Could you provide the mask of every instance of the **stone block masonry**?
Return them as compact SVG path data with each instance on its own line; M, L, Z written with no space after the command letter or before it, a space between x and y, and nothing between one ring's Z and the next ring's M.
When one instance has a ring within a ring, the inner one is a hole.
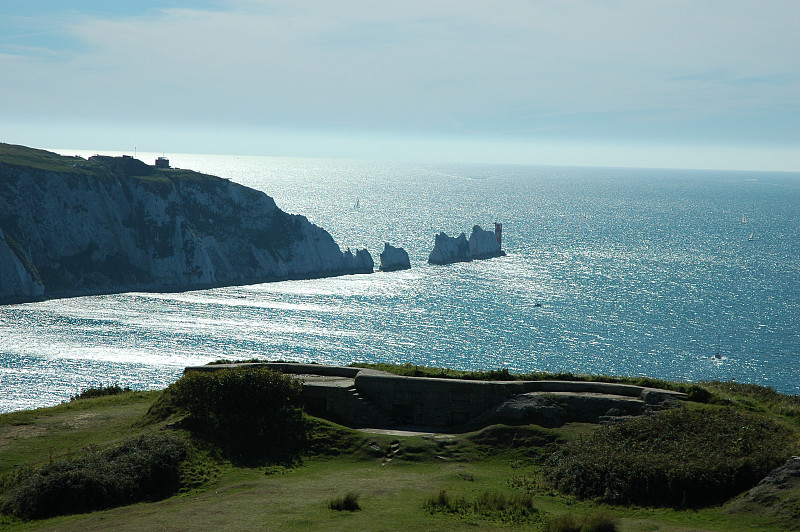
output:
M264 367L294 376L303 382L306 407L311 413L347 424L362 427L424 426L453 428L478 423L509 421L536 423L541 418L550 424L572 420L595 421L608 416L635 415L687 397L683 393L616 383L572 381L484 381L400 376L376 370L326 365L264 362L259 363L225 364L188 367L185 371L215 371L239 367ZM553 417L554 406L559 414Z

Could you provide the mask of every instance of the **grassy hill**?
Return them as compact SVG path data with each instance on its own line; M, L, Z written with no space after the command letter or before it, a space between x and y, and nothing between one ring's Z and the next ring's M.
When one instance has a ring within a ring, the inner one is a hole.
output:
M644 436L626 423L612 427L574 423L550 430L533 425L510 426L498 425L467 433L403 435L361 432L302 414L305 431L302 447L292 459L263 456L247 459L198 428L196 417L175 406L175 392L140 392L116 390L114 394L81 398L55 407L0 415L0 498L10 498L20 481L41 469L91 456L115 462L105 454L125 442L150 435L182 440L188 449L179 467L179 488L172 496L93 512L25 521L8 514L0 516L0 530L78 530L101 529L130 530L322 530L508 530L578 530L584 521L586 530L775 530L800 529L800 485L789 481L758 501L741 494L720 505L656 504L645 506L607 503L608 497L579 497L557 489L553 479L553 457L570 456L575 460L587 460L579 451L601 443L609 433L625 457L641 452L656 453L675 470L691 460L676 442L675 433L704 433L706 419L723 420L736 442L695 440L695 446L713 445L754 457L771 444L757 432L760 425L780 439L779 460L800 453L800 397L780 395L769 389L728 383L701 384L708 394L706 403L688 402L682 406L693 426L664 425L663 432ZM698 454L715 454L715 449L700 449Z

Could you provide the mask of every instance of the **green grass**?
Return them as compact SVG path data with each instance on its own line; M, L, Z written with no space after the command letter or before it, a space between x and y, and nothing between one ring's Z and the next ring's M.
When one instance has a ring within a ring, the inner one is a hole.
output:
M109 386L102 385L85 389L75 395L70 397L70 401L75 401L81 399L85 399L104 396L115 395L134 391L129 387L122 387L117 384L107 385Z
M18 145L0 143L0 163L52 172L86 175L108 178L114 177L113 171L138 180L154 192L165 193L172 189L174 181L211 190L227 182L224 179L188 170L171 169L165 170L157 169L138 160L103 156L96 161L90 161L77 156L64 156L44 150Z
M133 392L65 403L56 407L22 411L0 415L0 475L22 464L39 465L74 456L84 448L92 445L104 448L120 443L125 439L154 431L156 426L135 426L161 392Z
M731 382L707 382L702 385L709 390L717 403L735 405L744 409L757 412L768 412L794 419L800 424L800 395L790 396L778 393L774 388Z
M798 433L784 423L727 407L679 408L617 424L600 427L587 437L568 443L552 454L544 463L545 477L563 491L584 498L595 498L615 503L696 508L725 502L734 495L750 488L773 469L783 464L798 449Z
M360 497L358 493L351 491L344 495L336 497L330 500L328 504L329 509L337 511L348 511L352 512L361 510L361 508L358 501Z
M577 519L570 514L562 514L551 518L545 523L544 532L615 532L617 529L615 521L610 517L604 514L599 513L597 514L585 514L582 518Z
M160 500L178 492L181 478L179 471L186 458L187 444L183 438L173 435L160 434L156 435L143 435L102 451L91 448L87 449L78 457L57 461L35 470L28 470L14 476L15 483L4 483L4 495L0 510L25 520L72 514L125 505L141 501Z
M0 516L0 530L76 530L111 529L124 531L161 529L276 530L544 530L547 523L558 521L589 522L594 515L607 515L619 531L672 530L786 530L792 515L776 514L757 505L737 505L736 499L723 505L689 511L607 504L561 494L543 479L543 461L556 450L599 430L595 425L571 423L554 430L530 426L494 426L471 434L403 436L359 432L324 420L306 417L308 431L307 448L300 462L291 465L236 466L213 444L194 440L180 471L182 491L162 501L135 504L89 513L24 522L8 516ZM190 436L181 426L179 413L144 417L160 396L159 392L131 392L72 401L55 407L0 415L0 477L27 467L40 467L61 459L79 456L88 445L104 450L142 434L172 434ZM774 411L784 400L768 394L748 393L749 404L737 407L799 431L794 418ZM459 512L425 510L426 502L444 491L453 507L470 508ZM329 504L350 492L357 495L358 511L332 511Z
M457 497L451 497L446 490L440 490L438 493L428 498L423 505L424 509L434 515L438 513L456 515L462 518L486 518L504 523L517 525L530 524L541 520L542 514L535 506L533 497L525 493L510 493L485 491L469 499L463 496Z
M40 170L72 174L85 174L108 177L110 174L107 170L80 157L62 156L52 152L16 145L0 143L0 163L33 168Z
M701 402L708 402L711 398L712 394L704 384L681 383L646 377L632 377L601 375L575 374L570 372L558 373L539 372L523 373L510 373L507 368L482 371L465 371L446 368L427 367L410 364L397 365L382 363L358 363L351 366L384 371L398 375L413 377L443 378L477 380L520 381L556 380L567 381L602 382L616 383L670 390L687 393L690 400Z

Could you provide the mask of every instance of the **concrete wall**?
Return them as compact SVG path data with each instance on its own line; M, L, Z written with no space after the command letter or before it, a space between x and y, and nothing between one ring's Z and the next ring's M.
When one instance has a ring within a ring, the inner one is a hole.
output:
M531 392L560 392L614 395L640 399L648 403L658 402L666 397L685 398L684 394L662 390L654 390L638 386L611 383L572 381L473 381L452 379L409 377L398 376L376 371L362 370L355 378L355 387L395 420L402 424L442 426L456 426L475 420L513 396Z
M640 399L648 404L658 403L668 397L684 400L685 394L630 385L599 382L565 381L472 381L466 380L399 376L376 370L312 364L282 363L264 363L219 365L191 367L185 370L210 371L243 366L260 366L285 373L299 375L315 375L340 378L316 382L308 381L304 386L304 397L311 410L321 414L329 414L345 422L359 425L384 426L392 423L427 426L458 426L475 420L513 396L533 392L587 393L613 395ZM352 385L340 381L353 378Z
M402 424L445 426L461 425L468 422L517 393L524 393L522 383L484 382L434 378L404 377L375 372L362 371L355 377L355 386L395 420Z

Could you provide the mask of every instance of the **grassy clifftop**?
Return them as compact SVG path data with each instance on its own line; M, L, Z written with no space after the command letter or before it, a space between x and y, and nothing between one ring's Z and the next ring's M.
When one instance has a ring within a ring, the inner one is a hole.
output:
M171 188L173 182L184 182L199 185L207 185L227 182L222 178L188 170L170 169L162 169L151 166L137 159L130 157L94 156L87 159L77 156L65 156L44 150L18 145L0 143L0 163L17 167L66 174L86 175L100 178L123 177L135 179L158 190L160 184Z
M412 529L547 530L589 530L787 530L800 524L800 482L785 481L780 488L753 498L741 487L722 503L695 505L692 500L659 499L659 491L650 488L647 506L630 505L604 492L583 493L568 486L599 486L605 474L598 469L627 458L630 477L615 476L618 487L656 481L647 475L656 465L691 486L700 487L728 470L691 469L718 454L727 462L758 465L766 453L778 466L790 456L800 454L800 420L796 408L797 398L754 386L715 383L698 385L708 391L709 403L688 402L678 410L611 426L571 423L552 430L532 425L495 425L471 433L402 435L360 432L303 414L292 423L303 424L303 438L292 440L302 451L293 459L246 458L260 454L246 445L247 456L230 452L232 443L210 429L232 430L228 413L219 418L176 408L174 387L166 392L137 392L118 390L112 395L90 393L57 407L0 415L0 498L8 497L21 477L65 461L97 460L143 436L166 437L186 442L187 452L178 470L179 490L167 498L81 514L26 521L11 515L0 516L0 528L11 530L162 529L391 530ZM213 393L201 381L182 388L196 393ZM226 382L253 383L251 377L241 376L214 384L223 391ZM584 471L596 471L595 483L578 484ZM691 452L682 444L691 440Z
M110 175L107 169L92 163L78 156L64 156L44 150L36 149L24 146L0 143L0 163L20 167L27 167L39 170L61 173L106 176Z

